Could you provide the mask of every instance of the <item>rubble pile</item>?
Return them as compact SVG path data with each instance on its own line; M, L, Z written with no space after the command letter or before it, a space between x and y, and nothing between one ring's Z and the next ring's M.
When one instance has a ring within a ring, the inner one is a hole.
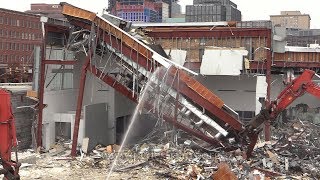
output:
M245 152L239 149L228 152L217 149L204 149L194 141L190 139L178 145L170 142L160 144L158 143L146 142L127 147L121 152L112 174L111 179L126 179L131 178L142 179L221 179L291 179L320 179L320 143L319 139L320 127L307 121L297 121L287 123L286 126L279 128L273 130L273 140L269 142L259 142L256 144L252 158L246 159ZM22 164L21 177L53 179L55 173L60 176L67 178L73 178L80 177L83 179L90 179L94 177L98 179L106 178L109 171L118 153L120 147L117 145L110 145L105 147L101 145L96 146L94 150L87 154L82 152L76 159L71 159L70 154L69 146L60 143L47 152L42 154L36 154L29 151L22 154L21 160Z

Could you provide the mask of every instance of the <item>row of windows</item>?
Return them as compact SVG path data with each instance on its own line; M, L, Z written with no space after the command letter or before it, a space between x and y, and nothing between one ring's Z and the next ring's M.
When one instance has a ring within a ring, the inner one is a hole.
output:
M12 31L0 29L0 37L7 37L20 39L33 40L41 40L42 35L39 33L28 33Z
M26 64L32 62L32 59L33 57L26 55L27 56L19 55L0 55L0 63L15 63Z
M13 26L29 28L37 29L41 29L41 24L40 22L36 22L25 20L21 20L13 18L7 17L0 17L0 24L4 24Z
M27 51L32 51L34 49L34 45L32 44L26 44L18 43L4 42L0 42L0 50L12 50Z

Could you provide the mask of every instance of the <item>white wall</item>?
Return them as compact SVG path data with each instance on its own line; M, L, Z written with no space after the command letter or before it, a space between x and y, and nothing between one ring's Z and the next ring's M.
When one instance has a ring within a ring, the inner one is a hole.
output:
M257 101L256 100L256 77L243 75L241 76L200 76L196 78L202 83L209 89L211 90L224 101L226 105L237 111L255 111ZM283 83L283 76L279 75L273 75L271 82L272 82L271 87L271 100L275 100L276 98L285 87ZM306 94L294 101L291 106L295 106L300 103L308 104L312 108L320 107L320 99L316 98L311 95L306 93ZM234 90L232 91L221 91L223 90Z
M237 111L255 111L255 98L256 78L247 76L200 76L196 78L207 87L211 90L224 101L226 105ZM228 91L232 89L234 91Z

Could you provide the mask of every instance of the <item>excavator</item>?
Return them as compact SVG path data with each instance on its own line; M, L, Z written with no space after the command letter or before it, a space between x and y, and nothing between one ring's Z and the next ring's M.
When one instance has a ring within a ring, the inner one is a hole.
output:
M247 149L247 157L251 156L254 146L256 143L258 136L261 131L261 125L267 121L274 122L279 114L285 109L294 101L306 93L310 93L316 97L320 98L320 87L313 80L314 76L318 76L314 71L310 70L304 70L304 72L290 83L286 87L278 96L274 101L272 101L270 106L266 107L246 125L243 131L238 134L244 138L250 138L250 143ZM16 157L16 161L12 161L11 155L13 148L17 148L17 142L15 126L14 119L12 112L10 100L10 94L7 90L0 89L0 156L0 160L2 167L0 170L0 174L4 175L5 179L19 179L19 170L20 164Z
M19 172L19 168L21 164L18 162L17 149L17 145L18 145L17 141L16 132L15 121L11 107L10 92L4 89L0 89L0 175L2 174L4 175L4 179L20 179ZM16 161L12 160L11 154L14 150L15 151Z

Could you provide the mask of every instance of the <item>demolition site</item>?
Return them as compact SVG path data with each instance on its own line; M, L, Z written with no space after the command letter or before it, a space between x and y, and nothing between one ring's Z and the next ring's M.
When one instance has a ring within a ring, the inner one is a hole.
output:
M229 0L194 0L192 5L186 5L185 14L181 14L181 1L133 0L105 1L109 6L100 14L67 2L56 4L31 4L31 9L24 12L0 8L0 130L0 177L6 180L23 179L183 179L202 180L206 179L223 180L250 179L254 180L273 179L320 179L320 46L317 42L320 37L320 29L310 29L310 16L299 11L284 11L279 15L271 15L269 20L243 21L240 6Z

